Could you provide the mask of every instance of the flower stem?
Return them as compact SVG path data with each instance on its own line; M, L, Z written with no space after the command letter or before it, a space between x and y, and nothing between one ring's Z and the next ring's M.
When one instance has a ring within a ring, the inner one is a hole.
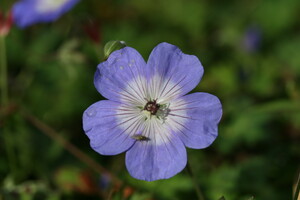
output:
M5 36L0 36L0 68L1 72L0 76L1 82L1 104L2 106L6 106L8 102L8 97L7 80L7 66L6 55L5 40Z
M14 147L12 135L11 136L10 131L7 127L3 127L1 131L3 132L1 132L4 142L4 144L7 155L8 162L8 166L9 166L12 177L15 178L17 175L18 174L17 161L16 155Z
M296 190L295 191L293 200L297 200L299 195L300 187L300 171L299 173L296 185Z
M200 188L198 183L197 182L196 178L193 173L190 165L188 161L187 164L186 169L189 175L192 180L194 187L196 191L197 197L198 195L198 200L204 200L204 197L202 192Z
M107 174L112 180L116 187L120 187L123 184L121 180L108 170L98 163L88 155L81 150L76 146L71 143L54 130L53 128L49 126L39 119L24 109L21 109L21 114L24 118L26 120L31 124L36 127L36 128L59 144L70 153L87 165L96 172L100 174Z
M8 107L8 96L7 75L7 65L6 54L5 37L4 35L0 35L0 88L1 94L0 107L4 110L7 105ZM9 131L5 125L2 129L2 134L4 141L5 146L7 153L8 158L8 162L10 166L11 172L14 176L15 175L17 171L16 162L16 157L14 151L13 143L11 139L12 139L12 136L10 135Z

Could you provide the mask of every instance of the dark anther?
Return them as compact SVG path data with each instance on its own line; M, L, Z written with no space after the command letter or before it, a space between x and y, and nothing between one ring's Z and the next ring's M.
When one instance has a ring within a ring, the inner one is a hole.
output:
M152 100L154 101L150 101L145 105L144 110L150 111L149 112L153 115L155 115L159 109L160 107L159 103L158 105L156 101L157 100Z

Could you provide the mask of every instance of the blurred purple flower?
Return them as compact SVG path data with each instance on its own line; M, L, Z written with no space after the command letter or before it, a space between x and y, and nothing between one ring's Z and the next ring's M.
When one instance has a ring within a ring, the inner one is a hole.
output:
M107 189L108 189L112 181L110 176L107 174L104 173L100 175L99 181L99 185L102 190Z
M260 46L262 36L261 34L261 30L257 27L249 27L246 31L244 36L243 39L242 44L244 49L248 52L255 52Z
M31 25L36 23L45 22L51 22L56 20L57 19L66 12L70 10L79 0L21 0L14 4L14 5L12 10L15 23L21 28L23 28Z
M196 56L184 54L175 46L167 43L161 43L152 51L147 64L135 49L128 47L123 48L112 53L106 61L98 65L94 80L95 87L107 100L97 102L90 106L83 114L83 128L90 140L90 145L94 150L103 155L115 155L126 151L126 166L130 174L135 178L148 181L170 178L181 171L187 164L187 155L185 147L200 149L208 147L214 141L218 134L218 126L222 113L222 105L217 97L207 93L197 93L185 95L197 86L203 75L203 67Z

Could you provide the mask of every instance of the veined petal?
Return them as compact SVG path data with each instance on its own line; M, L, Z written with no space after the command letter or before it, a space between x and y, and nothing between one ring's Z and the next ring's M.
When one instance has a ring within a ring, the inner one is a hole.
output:
M206 93L194 93L182 97L171 102L170 105L170 112L166 121L170 126L174 127L174 131L180 138L186 147L197 149L205 148L211 144L216 138L218 134L218 124L221 118L222 114L222 106L220 100L216 96Z
M187 158L185 146L198 149L207 147L214 141L218 133L217 126L222 116L222 107L218 97L205 93L197 93L183 96L198 84L203 74L203 68L199 60L195 56L183 54L177 47L166 43L160 43L152 52L147 64L136 50L126 47L112 53L106 61L98 65L94 80L95 86L100 93L112 101L101 101L94 104L85 111L83 118L84 130L90 139L92 148L101 154L110 155L116 154L126 151L126 166L130 174L135 178L148 181L170 178L181 171L186 166Z
M142 106L146 102L145 98L147 93L146 88L145 68L146 64L141 55L134 49L129 47L124 48L114 52L109 56L108 60L98 65L94 80L95 87L103 96L111 100L122 102L128 104L138 105Z
M55 0L57 1L49 0L21 0L14 4L14 5L12 9L13 11L13 17L15 22L19 27L23 28L36 23L41 22L49 22L54 21L60 17L63 14L71 9L79 0Z
M107 100L103 100L93 104L88 108L86 110L83 115L83 128L87 136L89 137L91 146L94 150L103 155L113 155L121 153L127 150L134 144L135 140L131 138L129 133L136 132L141 120L137 114L136 110L121 104L111 101Z
M204 71L202 66L199 60L196 56L184 54L179 48L173 45L166 43L162 43L157 45L151 53L147 65L147 74L151 75L150 84L150 91L154 99L160 99L161 102L166 102L177 97L183 96L185 94L189 92L194 88L195 88L201 79Z
M171 177L183 170L187 163L187 159L186 150L182 142L176 135L172 136L163 136L165 142L158 144L155 143L155 139L147 141L137 141L126 153L126 166L128 170L132 177L139 179L148 181L152 181L162 179L166 179ZM158 135L165 133L154 133Z

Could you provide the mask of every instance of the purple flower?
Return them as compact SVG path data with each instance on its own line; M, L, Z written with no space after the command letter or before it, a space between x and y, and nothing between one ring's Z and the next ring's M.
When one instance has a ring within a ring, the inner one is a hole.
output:
M258 50L260 46L262 37L261 30L257 27L249 27L246 31L244 35L244 37L242 43L244 49L248 52L254 52Z
M15 22L19 27L23 28L36 23L43 22L50 22L54 21L60 17L63 14L71 9L79 0L21 0L14 4L13 9L13 17Z
M103 155L115 155L126 151L126 166L130 174L135 178L148 181L170 178L181 171L187 164L187 155L185 147L200 149L208 147L216 139L218 132L218 126L222 113L222 107L218 98L208 93L200 93L186 94L196 87L203 75L203 68L199 60L195 56L183 54L177 47L167 43L161 43L152 51L147 64L135 49L128 47L113 52L106 61L98 65L94 80L95 87L107 100L97 102L90 106L83 114L83 128L90 140L90 145L94 150Z

